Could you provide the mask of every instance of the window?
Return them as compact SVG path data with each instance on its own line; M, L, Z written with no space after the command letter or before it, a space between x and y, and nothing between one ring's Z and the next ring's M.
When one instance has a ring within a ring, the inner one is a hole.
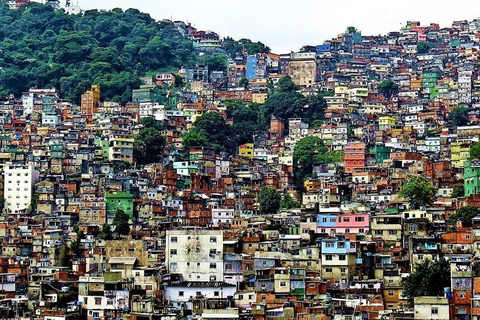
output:
M311 289L315 288L315 283L310 283L309 286L310 290Z
M286 287L286 282L285 281L281 281L279 285L281 287Z
M346 255L339 255L339 260L344 261L346 260Z
M333 256L331 255L327 255L326 254L325 259L330 261L333 260Z
M350 222L350 218L348 217L344 217L343 220L343 222Z
M217 268L217 264L215 263L210 263L210 269L216 269Z
M390 290L388 292L388 296L390 296L390 297L394 296L394 291Z
M397 235L397 231L395 230L389 230L389 235Z
M179 291L179 294L178 292L179 297L184 297L184 291Z
M149 291L153 290L153 286L151 285L146 285L145 288L148 292Z
M334 246L335 246L333 242L326 242L325 245L326 248L334 248Z
M171 237L171 243L177 243L178 242L178 238L176 237Z
M171 249L170 252L171 257L172 256L177 255L177 250L175 249Z
M366 219L364 217L355 217L355 222L362 222Z
M375 230L375 235L382 235L383 234L383 230Z
M213 237L210 237L210 243L216 243L217 241L216 237L215 236L211 236Z
M438 314L438 307L432 307L431 310L431 314Z
M176 270L177 268L177 263L170 263L170 270Z
M465 237L465 239L470 239L470 235L468 234L466 234Z
M330 273L332 272L332 268L328 267L329 268L325 268L325 272Z
M238 295L238 300L243 300L243 295L239 294L241 295Z
M95 305L101 305L101 303L102 299L100 298L96 298L94 299Z

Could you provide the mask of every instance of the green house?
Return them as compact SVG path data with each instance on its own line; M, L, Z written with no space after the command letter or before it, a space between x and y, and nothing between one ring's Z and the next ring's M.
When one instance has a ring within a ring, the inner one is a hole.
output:
M122 211L131 217L133 216L133 195L123 191L107 191L105 194L107 214L112 215L118 211Z
M391 149L391 148L384 146L379 146L381 145L377 146L376 146L370 150L370 154L374 155L375 156L376 164L380 164L383 163L384 160L390 159Z
M55 144L50 146L50 157L53 159L61 159L64 157L63 150L63 146L61 145Z
M480 161L466 161L464 164L464 186L465 198L471 195L480 194Z
M169 86L165 87L150 85L144 85L137 89L132 90L132 102L137 103L144 101L156 101L159 103L164 103L168 102L166 97L168 93L168 87Z

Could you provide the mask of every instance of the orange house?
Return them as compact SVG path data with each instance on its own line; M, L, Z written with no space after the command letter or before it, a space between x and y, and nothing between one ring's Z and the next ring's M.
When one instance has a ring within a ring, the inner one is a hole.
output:
M351 142L345 147L344 152L344 162L345 172L350 173L354 172L356 168L361 168L365 167L365 157L366 159L365 144L362 142Z

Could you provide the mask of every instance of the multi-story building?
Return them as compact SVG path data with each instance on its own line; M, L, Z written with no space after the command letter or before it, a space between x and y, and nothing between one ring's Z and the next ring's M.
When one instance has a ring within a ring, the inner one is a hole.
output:
M29 208L32 201L33 191L33 186L38 174L34 169L33 163L31 163L24 165L19 165L8 163L4 167L4 187L5 209L7 213L14 214L26 213L27 209Z
M167 231L166 239L165 260L167 271L172 274L182 274L185 281L199 282L220 281L224 280L223 241L223 230L217 230L185 229L183 230L171 230Z
M294 53L288 65L288 74L292 79L295 84L302 86L309 87L313 85L316 81L317 77L317 73L316 54L314 53L307 52L305 53Z

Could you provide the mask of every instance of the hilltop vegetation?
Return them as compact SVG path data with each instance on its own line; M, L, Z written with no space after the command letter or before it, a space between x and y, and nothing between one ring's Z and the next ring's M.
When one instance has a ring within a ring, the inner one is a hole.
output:
M31 3L16 10L9 10L8 4L0 2L0 96L4 97L11 94L18 95L30 88L54 87L60 90L62 97L78 102L81 95L92 83L99 84L102 89L102 98L122 103L128 102L131 97L131 89L140 86L139 78L149 73L162 70L178 70L178 68L191 66L200 61L191 40L179 31L176 25L170 22L157 22L147 14L141 12L136 9L103 11L91 10L81 15L68 15L62 10L54 11L51 7L35 3ZM243 46L248 53L269 52L269 48L259 42L255 43L246 39L238 41L229 38L224 42L226 55L220 55L224 61L215 61L225 69L228 55L232 56L240 52Z
M101 12L94 10L88 11L83 15L68 15L63 10L55 11L48 6L32 3L17 10L9 10L5 3L0 3L0 65L3 69L0 76L0 95L17 94L32 87L56 87L65 98L78 101L81 94L94 82L102 87L102 96L120 102L128 102L131 88L139 85L139 78L149 71L172 68L193 64L196 60L192 42L180 34L172 23L158 23L147 14L131 9L124 11L117 9L106 12Z

